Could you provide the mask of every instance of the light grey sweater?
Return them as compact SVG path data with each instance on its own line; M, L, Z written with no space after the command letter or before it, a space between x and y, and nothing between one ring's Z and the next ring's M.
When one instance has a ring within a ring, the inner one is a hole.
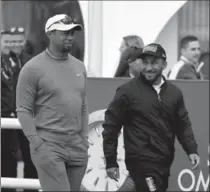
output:
M46 140L61 142L71 142L74 144L81 142L81 138L85 138L87 136L88 122L88 114L86 94L86 71L83 63L72 56L68 54L68 58L64 60L60 60L52 57L48 50L46 50L35 57L27 63L25 64L20 73L17 86L16 98L17 114L22 127L25 134L30 141L30 137L37 136L37 135Z

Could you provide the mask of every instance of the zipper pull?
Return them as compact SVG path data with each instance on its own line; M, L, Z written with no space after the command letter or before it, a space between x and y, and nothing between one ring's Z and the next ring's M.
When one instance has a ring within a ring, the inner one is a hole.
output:
M162 101L160 95L158 93L158 101L161 102Z

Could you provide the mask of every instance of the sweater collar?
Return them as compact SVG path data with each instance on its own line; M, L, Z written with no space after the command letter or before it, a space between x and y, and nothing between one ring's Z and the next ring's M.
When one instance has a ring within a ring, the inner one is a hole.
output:
M45 50L45 51L49 57L53 58L51 59L60 60L66 60L70 57L67 55L66 57L60 58L53 55L48 48Z

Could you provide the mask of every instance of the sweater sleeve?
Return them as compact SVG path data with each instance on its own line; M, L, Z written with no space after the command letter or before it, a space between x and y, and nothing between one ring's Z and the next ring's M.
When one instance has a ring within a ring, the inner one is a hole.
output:
M16 108L18 118L22 127L24 133L29 140L33 137L38 135L37 134L37 133L34 120L33 121L34 104L36 95L38 78L37 75L36 71L31 67L25 65L20 72L17 85L16 92L16 104L17 110Z
M187 153L187 155L195 153L199 153L197 151L197 145L193 131L190 120L188 114L188 112L185 106L183 95L180 90L180 94L177 106L177 138L185 152Z
M109 105L107 110L105 113L105 121L102 125L104 129L102 133L103 139L103 148L106 161L106 168L117 167L118 167L117 160L117 156L118 138L120 131L123 125L123 120L126 114L126 112L128 108L129 101L126 93L123 89L119 88L118 88L116 92L115 96L113 100Z
M84 73L85 79L85 83L84 88L82 102L82 117L81 115L82 121L82 126L80 134L83 139L87 139L88 137L88 114L89 116L88 112L87 97L87 76L85 71Z

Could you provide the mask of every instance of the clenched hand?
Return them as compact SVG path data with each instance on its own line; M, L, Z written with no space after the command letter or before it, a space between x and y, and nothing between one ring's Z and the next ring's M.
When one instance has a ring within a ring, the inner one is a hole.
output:
M196 154L191 154L190 153L189 158L193 167L191 168L193 169L197 168L200 163L200 157Z
M117 167L113 167L115 168L109 168L105 171L107 171L107 175L112 179L116 181L118 181L120 175L119 174L119 168Z

